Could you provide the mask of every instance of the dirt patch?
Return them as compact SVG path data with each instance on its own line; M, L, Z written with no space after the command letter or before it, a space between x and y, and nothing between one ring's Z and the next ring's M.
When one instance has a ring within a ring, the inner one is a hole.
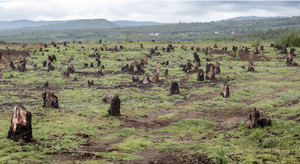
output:
M111 147L111 146L115 144L119 143L124 139L117 139L105 141L93 139L89 139L82 145L81 146L79 150L85 152L83 151L90 152L111 152L117 150Z
M55 154L52 156L52 160L55 161L75 161L79 160L82 161L91 159L96 157L97 158L102 158L99 156L95 156L94 154L87 152L73 152L75 153L69 152L64 152L62 153Z
M23 57L27 57L29 56L29 52L25 51L9 50L0 50L0 64L10 64L8 63L12 60L18 59L21 55Z
M137 160L132 163L140 164L144 164L146 163L153 164L214 164L214 162L205 155L197 153L192 155L184 155L181 151L180 153L174 152L164 152L157 154L155 152L151 151L143 151L140 155L146 158L142 161Z

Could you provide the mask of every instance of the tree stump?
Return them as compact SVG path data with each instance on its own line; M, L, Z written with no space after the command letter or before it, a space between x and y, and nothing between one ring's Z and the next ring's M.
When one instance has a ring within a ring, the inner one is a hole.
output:
M248 71L253 72L255 71L254 64L252 61L250 61L248 67Z
M293 61L293 57L291 53L290 53L287 55L287 59L286 64L289 66L297 66L298 64L297 63Z
M246 123L246 127L251 129L252 128L256 128L260 126L263 127L271 125L271 120L264 117L262 117L260 116L260 112L254 107L251 111L248 116L248 119Z
M133 75L132 76L132 81L135 82L139 82L140 80L139 81L139 76L135 74Z
M93 80L89 81L91 80L88 80L88 86L94 86L94 81Z
M218 62L216 62L214 71L216 75L217 74L220 74L221 72L220 67L220 63Z
M159 73L161 72L161 65L158 61L156 64L156 72Z
M144 84L145 85L150 83L150 80L147 74L145 74L143 75L142 84Z
M159 73L158 72L154 72L154 76L153 77L152 82L155 83L159 82Z
M204 73L203 69L200 69L198 72L197 81L204 81Z
M201 66L201 61L199 57L195 51L194 55L194 59L196 63L200 66Z
M111 99L112 99L109 92L107 90L105 97L103 98L103 102L107 103L111 103Z
M51 93L50 94L50 90L48 87L45 92L42 95L44 102L43 107L57 108L59 107L58 98L55 94Z
M179 86L177 82L172 82L170 90L170 95L177 94L179 94Z
M24 107L19 106L15 106L13 112L11 122L10 130L9 130L7 138L12 140L17 141L20 139L22 139L26 142L34 142L34 140L32 136L32 126L31 121L32 117L31 112L27 111Z
M19 63L18 68L19 72L25 72L26 68L26 65L27 61L25 57L20 57L19 61L21 62Z
M109 115L114 116L119 116L120 114L120 107L121 103L120 102L119 96L117 93L113 98L111 102L111 103L108 113L109 111Z
M215 72L214 71L215 69L213 64L207 64L206 67L206 79L211 80L215 80Z
M166 69L164 73L164 77L167 79L169 75L168 73L168 69Z
M225 83L225 84L222 85L222 92L219 94L221 95L225 98L226 98L230 96L229 85Z

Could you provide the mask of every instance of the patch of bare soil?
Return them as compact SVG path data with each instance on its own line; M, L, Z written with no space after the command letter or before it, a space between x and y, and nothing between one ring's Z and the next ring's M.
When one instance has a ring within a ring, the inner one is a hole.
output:
M145 158L142 160L138 160L132 161L133 163L138 164L214 164L214 162L205 155L197 153L190 156L186 155L185 155L181 152L169 152L155 153L155 151L149 150L144 150L139 154Z

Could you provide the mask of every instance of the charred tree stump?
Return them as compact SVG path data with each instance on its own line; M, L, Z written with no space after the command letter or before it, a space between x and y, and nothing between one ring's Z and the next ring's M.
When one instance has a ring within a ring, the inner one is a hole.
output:
M230 95L229 85L225 83L225 84L222 85L222 92L219 94L221 95L225 98L228 98Z
M88 86L94 86L94 81L93 80L89 81L91 80L88 80Z
M220 63L218 62L216 62L215 67L215 71L214 69L215 74L220 74L221 72L220 67Z
M15 70L15 67L13 61L10 61L10 67L13 69L11 70Z
M103 102L111 104L109 103L111 103L111 99L112 99L109 92L107 90L105 97L103 98Z
M254 107L251 111L248 116L248 119L246 123L246 127L251 129L252 128L256 128L260 126L263 127L271 125L271 120L264 117L262 117L260 116L260 112Z
M177 94L179 94L179 86L177 82L172 82L170 90L170 95Z
M206 79L211 80L215 80L215 70L214 72L215 69L213 64L207 64L206 67Z
M290 53L287 55L287 59L286 64L289 66L297 66L298 64L297 63L293 61L293 57L291 53Z
M24 107L19 106L15 106L13 112L11 122L10 130L9 130L7 138L12 140L17 141L20 139L22 139L26 142L34 142L34 140L32 136L32 126L31 121L32 117L31 112L27 111Z
M19 73L20 72L25 72L26 68L26 65L27 61L25 57L21 57L19 60L20 62L18 66Z
M146 74L144 74L143 77L142 82L141 80L142 84L144 84L145 85L150 83L150 80L148 75Z
M121 105L119 96L118 94L114 96L111 102L111 103L108 113L109 111L109 115L114 116L119 116L120 114L120 105Z
M167 79L169 75L168 73L168 69L166 69L164 73L164 77Z
M248 71L250 72L254 72L255 71L254 64L252 61L250 61L248 67Z
M135 74L133 75L132 76L132 80L135 84L135 82L139 82L140 80L139 81L139 76Z
M50 94L50 90L48 87L45 92L42 95L42 97L44 101L43 107L57 108L59 107L58 98L55 94L51 93Z
M199 57L195 51L194 55L194 59L196 63L200 66L201 66L201 61Z
M203 69L200 69L198 72L197 81L204 81L204 73Z
M159 82L159 73L158 72L154 72L154 76L152 80L153 83L155 83Z

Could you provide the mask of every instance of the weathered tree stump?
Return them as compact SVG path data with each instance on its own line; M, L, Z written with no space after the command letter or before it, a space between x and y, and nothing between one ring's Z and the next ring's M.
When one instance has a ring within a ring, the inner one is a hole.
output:
M177 94L179 94L179 86L177 82L172 82L170 90L170 95Z
M254 64L252 61L250 61L248 67L248 71L253 72L255 71Z
M111 103L111 99L112 99L109 92L107 90L105 97L103 98L103 102L107 103Z
M113 98L111 102L111 103L108 113L109 111L109 115L114 116L119 116L120 114L120 105L121 105L119 96L117 93Z
M206 79L211 80L215 80L215 70L214 72L215 69L213 64L207 64L206 67Z
M194 55L194 59L196 63L200 66L201 66L201 61L197 53L195 51Z
M164 77L167 79L169 75L168 73L168 69L166 69L164 73Z
M204 73L203 69L200 69L198 72L197 81L204 81Z
M133 75L132 76L132 81L135 82L139 82L140 80L139 81L139 76L135 74Z
M32 136L32 126L31 121L32 117L31 112L27 111L24 107L19 106L15 106L13 112L11 122L10 130L9 130L7 138L12 140L17 141L20 139L22 139L26 142L34 142L34 140Z
M262 117L260 116L260 112L254 107L251 111L248 116L248 121L247 119L246 126L248 128L256 128L260 126L261 127L263 127L271 125L271 120L264 117Z
M156 72L159 73L161 72L161 65L158 61L156 64Z
M93 80L89 81L91 80L88 80L88 86L94 86L94 81Z
M144 74L143 77L142 82L141 80L142 84L144 84L145 85L150 83L150 80L148 75L146 74Z
M225 98L228 98L230 95L229 85L226 83L225 82L222 86L222 92L219 94L221 95Z
M217 74L220 74L221 72L220 67L220 63L218 62L216 62L214 71L216 75Z
M58 98L55 94L51 93L50 94L50 90L48 87L45 92L42 95L44 102L43 107L57 108L59 107Z
M286 64L289 66L297 66L298 64L297 63L293 61L293 57L291 53L290 52L287 56Z
M155 83L159 82L159 73L158 72L154 72L154 76L153 77L152 82Z
M68 72L71 74L71 73L75 73L75 69L73 65L72 64L68 66L67 71Z
M26 65L27 61L25 57L20 57L19 62L20 62L18 66L19 73L20 72L25 72L26 68Z

